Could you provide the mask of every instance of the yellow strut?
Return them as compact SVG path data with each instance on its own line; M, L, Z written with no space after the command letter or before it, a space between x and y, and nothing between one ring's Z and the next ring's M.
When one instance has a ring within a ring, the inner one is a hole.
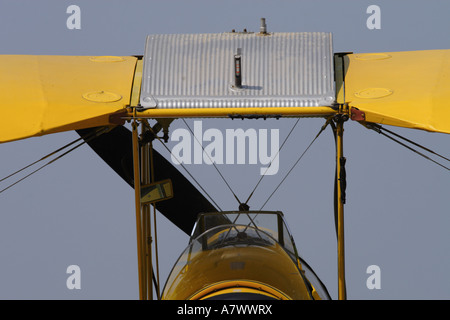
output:
M346 300L345 270L345 255L344 232L344 203L342 195L344 191L342 187L341 181L344 177L342 172L345 159L343 156L343 132L344 130L343 125L344 121L341 119L339 119L336 124L336 157L337 173L336 177L337 189L337 197L338 225L337 229L338 239L337 243L338 259L338 294L339 300Z
M145 299L144 294L144 275L142 261L143 254L142 253L141 214L140 187L140 177L139 154L139 145L137 127L138 125L135 119L132 124L132 131L133 153L134 179L135 198L136 214L136 225L137 245L138 265L139 287L139 296L140 300Z
M276 116L280 115L288 117L324 117L336 114L337 110L333 107L272 107L250 108L203 108L183 109L179 108L155 109L148 109L136 112L137 118L169 118L210 117L208 118L217 117L243 116L254 115L269 115ZM124 119L133 118L133 111L129 110L128 115L124 117Z

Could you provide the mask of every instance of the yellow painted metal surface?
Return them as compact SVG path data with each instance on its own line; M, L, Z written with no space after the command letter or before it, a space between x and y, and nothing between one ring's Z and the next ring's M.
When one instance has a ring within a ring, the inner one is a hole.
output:
M0 118L0 142L11 141L51 133L97 126L116 124L120 119L111 115L120 112L124 112L130 101L137 58L133 57L122 57L58 56L6 55L0 55L0 109L2 114Z
M393 52L381 53L351 54L346 56L345 91L345 100L349 105L365 113L365 121L389 125L418 129L435 132L450 133L450 50L427 50L423 51Z
M302 117L325 117L331 115L336 114L337 110L331 107L324 106L322 107L263 107L241 108L197 108L187 109L175 108L157 109L159 108L145 110L137 113L137 117L148 118L152 118L201 117L224 117L235 116L268 115L275 116L279 115L283 116ZM133 117L132 113L130 113L128 117Z
M177 264L171 274L166 285L163 295L163 299L170 300L181 300L190 299L205 290L208 286L222 282L226 284L232 281L260 282L275 289L283 295L284 299L305 300L311 299L301 275L292 260L280 246L277 244L273 246L261 247L256 246L240 247L232 247L196 252L185 251L184 255L192 255L180 260L188 260L189 264Z
M230 281L224 281L210 285L204 288L197 293L190 297L190 300L203 300L212 298L217 296L236 293L249 293L257 295L262 297L263 296L279 300L289 300L289 298L275 288L263 283L254 281L242 280L234 280Z

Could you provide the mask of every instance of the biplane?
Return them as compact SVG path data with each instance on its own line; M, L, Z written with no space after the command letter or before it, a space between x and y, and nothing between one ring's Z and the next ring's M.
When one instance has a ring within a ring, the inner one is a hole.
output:
M196 118L266 119L271 118L324 118L324 124L320 132L331 126L335 137L335 217L337 238L339 299L346 299L345 272L344 211L346 185L343 146L344 122L357 121L367 128L385 134L391 133L383 125L395 126L450 134L450 110L445 104L450 92L450 50L368 53L334 52L331 32L301 32L285 33L269 32L263 18L259 32L226 32L218 34L157 34L148 36L144 54L136 56L44 56L0 55L0 87L2 91L2 107L14 110L14 119L1 117L0 140L6 142L65 131L75 130L83 143L87 143L107 164L135 190L136 225L139 289L140 299L153 299L153 285L158 299L192 300L251 299L303 300L331 298L326 287L299 253L281 211L251 211L246 202L239 203L238 210L221 211L169 161L152 147L155 140L165 143L169 136L171 123L177 119ZM155 275L152 257L151 211L157 210L190 237L188 245L174 266L163 289ZM125 125L131 125L131 132Z

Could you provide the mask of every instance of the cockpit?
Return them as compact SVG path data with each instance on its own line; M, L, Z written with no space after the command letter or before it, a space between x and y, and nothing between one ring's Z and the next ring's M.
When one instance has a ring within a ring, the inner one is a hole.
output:
M196 241L202 244L202 250L207 250L229 246L248 246L252 245L267 246L271 245L275 242L282 246L296 263L298 254L297 254L293 239L284 221L282 212L265 212L261 211L253 212L249 211L243 212L238 212L233 211L227 212L204 213L199 215L190 237L190 243Z
M265 294L278 299L295 299L299 292L303 292L303 298L317 298L326 299L330 298L325 287L309 266L299 256L293 238L286 225L282 212L276 211L231 211L199 214L190 237L189 244L178 260L167 281L163 295L177 299L178 292L187 292L201 286L201 280L207 273L209 279L214 278L222 289L224 283L233 283L236 287L248 286L257 288L261 294L262 283L272 283L276 287L266 286ZM209 296L208 289L202 288L199 294L191 291L189 296L178 297L183 299ZM217 292L217 287L210 292ZM280 291L274 290L279 287ZM303 299L300 294L298 298Z

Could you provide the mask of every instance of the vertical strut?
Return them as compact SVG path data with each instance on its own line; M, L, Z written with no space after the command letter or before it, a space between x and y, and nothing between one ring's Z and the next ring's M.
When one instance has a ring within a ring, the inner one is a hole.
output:
M335 53L334 60L336 87L336 101L339 106L339 113L334 117L336 125L335 133L336 139L336 175L335 179L336 191L336 197L335 202L337 214L336 220L337 226L337 242L338 264L338 298L341 300L347 300L345 277L345 255L344 232L344 211L346 180L345 173L345 159L343 155L343 142L344 122L348 120L348 105L346 104L345 89L345 75L346 55L349 53Z
M134 179L136 214L137 248L138 254L139 290L141 300L153 300L153 282L154 282L157 298L160 299L159 271L158 260L156 220L156 207L153 202L155 245L155 252L157 273L153 273L153 259L152 246L153 244L151 218L151 203L141 203L141 186L149 184L154 181L153 149L151 139L149 143L146 139L139 140L138 133L138 124L134 119L132 125ZM142 137L146 136L149 130L152 130L147 121L143 119L141 130Z
M142 205L143 236L142 241L145 254L143 263L145 272L144 271L144 276L146 299L151 300L153 299L152 279L153 278L152 253L151 221L150 210L150 204L147 203ZM144 143L141 147L141 181L144 186L150 183L149 152L149 143ZM145 133L148 130L146 126L142 124L142 137Z
M156 203L153 203L154 228L155 253L156 273L156 281L155 288L157 296L157 298L159 301L161 297L160 294L160 289L159 268L159 262L157 234L157 230L156 209ZM150 175L151 183L155 182L155 174L153 158L153 144L151 140L149 143L149 155L150 171ZM152 271L153 273L153 269L152 267Z
M139 288L139 296L140 300L145 299L144 288L145 288L143 264L142 239L141 216L140 186L140 176L139 153L139 142L137 129L138 125L135 119L132 124L132 133L133 155L134 179L135 200L136 218L136 228L137 244L138 266Z
M338 294L339 300L346 300L345 270L345 256L344 233L344 213L345 191L345 171L344 167L345 163L345 159L343 155L343 133L344 129L343 126L344 120L339 116L336 125L336 161L337 173L335 178L337 179L337 209L338 213L337 218L338 225L337 226L338 239L337 243L338 247L337 249L338 253Z

